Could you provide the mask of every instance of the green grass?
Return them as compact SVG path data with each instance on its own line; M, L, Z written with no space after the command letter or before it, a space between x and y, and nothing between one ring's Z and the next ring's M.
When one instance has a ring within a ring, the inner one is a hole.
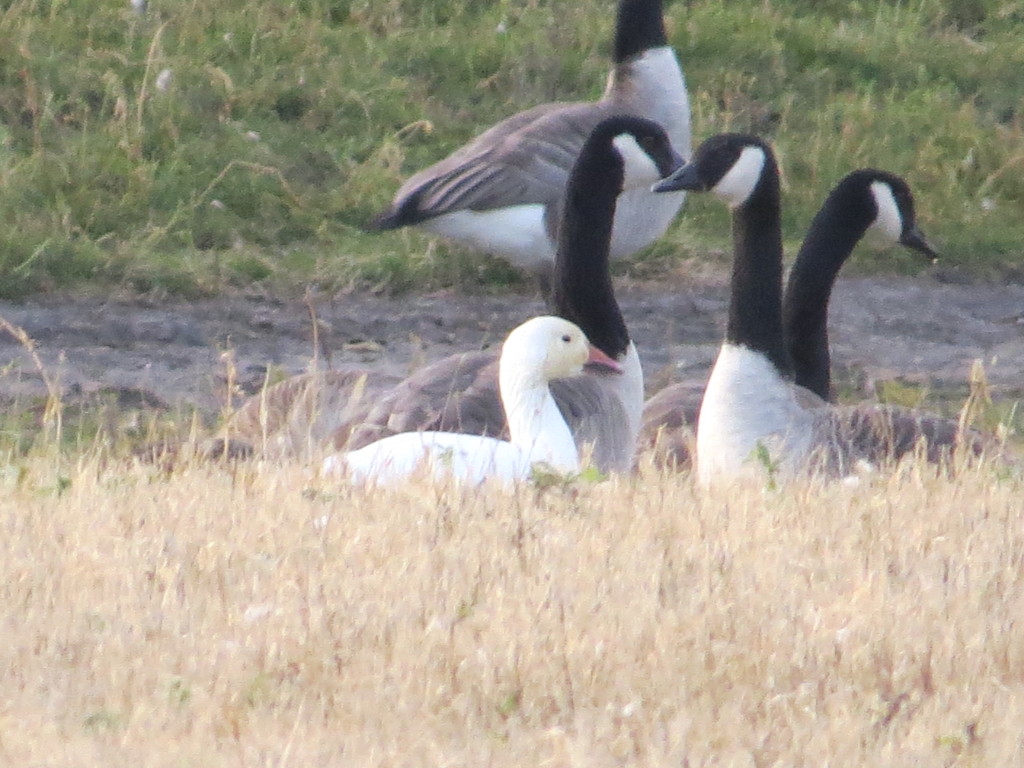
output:
M516 4L503 0L430 0L178 3L154 0L143 17L123 1L20 0L0 14L0 296L92 285L201 295L255 282L282 287L311 283L392 291L448 286L501 288L519 279L502 265L411 233L364 235L359 226L388 201L401 180L504 116L542 101L597 97L607 68L613 0ZM669 2L668 24L691 88L696 138L723 130L752 130L772 137L786 172L786 238L795 244L827 189L848 170L870 164L906 175L916 190L923 227L941 246L945 263L983 272L1018 264L1024 195L1024 144L1019 87L1024 66L1024 2L1006 0L822 3L797 0L724 3ZM670 234L647 255L655 260L695 258L726 243L725 213L709 201L693 199ZM915 269L913 258L888 254L861 259L868 268Z

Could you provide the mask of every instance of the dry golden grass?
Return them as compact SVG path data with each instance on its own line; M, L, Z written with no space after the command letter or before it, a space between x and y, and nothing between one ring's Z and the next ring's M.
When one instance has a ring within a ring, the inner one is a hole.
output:
M54 459L38 458L5 473L0 515L6 542L0 575L4 615L0 660L0 763L15 766L858 766L1020 765L1024 759L1024 484L983 466L950 480L913 466L855 487L809 484L774 493L755 486L699 495L688 477L643 474L638 479L506 494L429 489L359 492L328 485L300 466L182 467L167 475L152 467L109 465L92 456L58 479Z

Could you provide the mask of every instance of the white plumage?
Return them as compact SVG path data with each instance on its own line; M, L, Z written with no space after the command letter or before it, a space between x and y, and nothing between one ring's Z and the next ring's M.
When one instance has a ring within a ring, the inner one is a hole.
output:
M510 441L483 436L430 431L393 435L358 450L333 455L324 460L323 471L329 474L341 473L357 483L389 484L409 477L421 471L437 479L452 477L475 485L491 478L507 484L528 478L538 463L565 474L579 469L579 456L572 434L547 387L552 379L580 375L586 362L621 372L619 365L598 349L589 345L583 332L574 324L561 318L546 316L529 320L512 331L503 346L499 366L499 388L509 425Z
M816 399L812 393L793 386L765 356L743 346L726 342L721 348L707 384L701 408L697 447L699 455L698 473L701 483L707 483L716 477L733 477L750 471L761 472L757 462L749 463L760 444L773 461L782 461L780 468L793 471L806 462L815 445L812 437L815 415L810 407Z

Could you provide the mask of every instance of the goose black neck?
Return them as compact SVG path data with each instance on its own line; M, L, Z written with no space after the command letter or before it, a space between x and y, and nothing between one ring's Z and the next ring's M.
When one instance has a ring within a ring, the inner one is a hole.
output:
M577 324L595 346L614 358L621 358L628 348L630 340L623 316L615 298L609 267L609 247L616 202L623 180L622 161L608 141L586 143L574 167L567 185L558 234L558 244L552 281L551 310L556 314Z
M875 213L866 195L856 195L848 185L841 183L829 196L813 220L791 270L786 290L783 312L783 323L788 348L793 364L796 383L814 392L824 399L831 399L831 381L828 327L828 309L832 290L838 273L869 226Z
M757 186L747 201L734 210L732 220L734 251L729 317L726 336L728 342L764 354L784 376L792 375L792 367L785 345L781 319L782 275L782 245L780 211L779 176L773 160L769 155Z
M667 45L667 37L664 24L662 0L620 0L617 12L616 29L614 41L614 63L622 63L650 49Z

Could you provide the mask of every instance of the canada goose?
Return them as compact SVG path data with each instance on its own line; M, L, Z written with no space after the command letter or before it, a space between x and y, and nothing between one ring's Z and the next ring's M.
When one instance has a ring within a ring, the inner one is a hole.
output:
M664 178L682 162L662 128L654 122L628 115L604 119L592 131L575 162L566 188L553 279L551 312L579 324L592 343L620 364L624 374L613 376L586 376L552 382L552 392L579 443L593 445L593 462L603 471L628 471L632 464L643 404L643 376L637 352L631 340L615 296L609 271L609 239L617 199L623 190ZM505 421L497 391L496 359L493 353L479 352L449 357L419 372L382 399L365 420L363 428L353 431L351 448L391 433L426 429L494 435L504 435Z
M649 118L664 126L674 146L686 156L690 150L690 116L687 90L677 58L667 42L661 0L619 0L614 45L614 62L603 97L595 102L561 102L541 105L507 118L439 162L413 175L399 188L390 207L375 217L369 228L383 230L413 225L507 259L515 266L547 275L555 256L560 203L570 169L588 135L603 118L624 113ZM683 192L660 198L644 187L624 193L617 209L610 247L611 258L624 258L657 240L666 230L683 203Z
M828 307L836 277L858 242L866 236L882 247L897 243L933 259L938 255L917 226L912 192L905 180L889 172L872 169L860 169L846 175L832 190L811 224L789 274L783 306L783 326L794 369L795 382L827 400L832 400L830 351L828 337Z
M512 331L503 345L499 365L499 384L502 403L508 418L510 438L507 442L493 437L439 431L402 433L385 438L358 450L329 456L323 463L324 473L342 473L355 482L385 484L406 478L424 465L435 478L454 477L474 484L493 478L507 483L528 478L536 465L541 462L560 472L573 472L579 469L579 454L569 428L553 400L548 384L553 378L581 375L584 363L604 367L612 376L622 371L617 363L588 342L582 331L573 323L558 317L544 316L529 320Z
M869 234L879 248L899 243L934 260L936 253L916 224L913 196L905 180L889 172L872 169L859 169L848 174L836 184L813 219L789 274L783 305L782 323L796 383L832 402L830 353L828 335L828 307L836 276L860 240ZM664 388L645 403L640 443L655 446L664 463L684 466L689 463L693 442L692 427L696 422L702 391L686 383L678 383Z
M875 407L864 409L835 407L793 381L793 369L782 324L782 252L779 175L773 151L761 138L737 134L717 134L700 145L692 160L653 189L713 192L731 207L734 251L727 333L706 386L697 427L697 476L702 485L750 473L756 466L755 457L784 476L814 468L846 473L857 459L876 460L894 455L894 447L926 442L928 458L937 458L956 447L963 437L953 423L915 413ZM967 447L974 452L981 451L981 443L970 437Z

